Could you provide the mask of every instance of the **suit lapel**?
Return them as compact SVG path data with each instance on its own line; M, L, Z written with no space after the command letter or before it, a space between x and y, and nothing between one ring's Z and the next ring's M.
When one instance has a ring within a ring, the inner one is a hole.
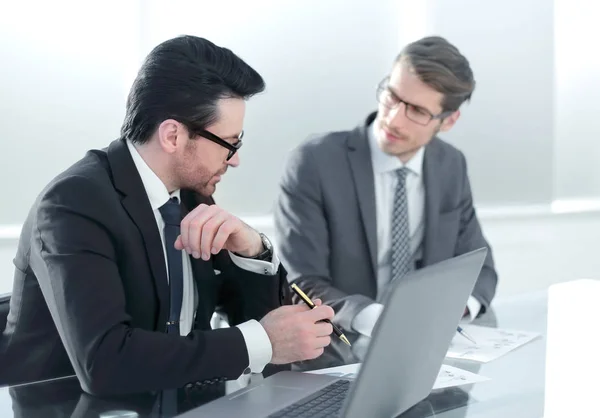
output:
M370 115L366 124L359 127L352 131L347 143L348 147L348 156L358 200L364 230L369 250L372 271L373 277L377 277L376 273L377 259L376 211L374 178L370 151L367 134L367 126L374 120L374 115Z
M425 229L423 263L425 266L433 263L433 249L436 243L436 238L439 220L439 213L441 198L441 192L439 180L439 166L441 162L436 144L436 137L426 147L424 157L424 175L425 197Z
M156 221L141 179L124 140L116 140L111 143L107 153L116 188L123 194L122 202L123 206L139 230L143 238L145 249L150 265L159 302L159 313L156 325L158 329L162 329L167 320L167 316L169 308L169 290L163 250L159 232L156 226Z

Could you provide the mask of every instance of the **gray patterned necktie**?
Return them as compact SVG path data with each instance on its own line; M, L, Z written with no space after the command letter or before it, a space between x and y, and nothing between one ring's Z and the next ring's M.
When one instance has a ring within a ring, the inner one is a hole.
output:
M391 266L391 281L398 279L411 270L409 262L411 257L410 250L410 245L408 212L408 208L406 188L406 178L408 173L408 169L404 167L395 171L398 182L395 190L392 217L392 230L391 237L392 243Z

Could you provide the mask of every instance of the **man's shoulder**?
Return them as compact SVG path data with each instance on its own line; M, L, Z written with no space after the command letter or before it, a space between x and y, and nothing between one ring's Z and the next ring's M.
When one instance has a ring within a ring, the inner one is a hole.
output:
M111 190L112 184L106 150L103 150L90 150L79 160L50 180L45 188L38 195L38 202L49 199L59 198L64 194L68 195L83 196L87 198L102 197L102 190Z
M347 141L353 131L346 130L342 131L332 131L324 133L319 133L310 135L297 146L293 149L292 154L303 157L309 157L312 159L323 160L327 160L334 154L338 154L347 147Z
M465 158L463 153L460 149L446 141L436 136L431 141L427 146L427 150L426 152L447 163L458 163L462 162Z
M341 130L337 131L331 131L323 133L319 133L311 135L306 139L304 143L308 146L319 148L330 147L330 148L335 147L345 146L348 138L352 133L352 130Z
M435 148L439 151L452 156L458 156L463 154L461 150L454 145L443 139L437 136L436 136L431 140L430 146Z
M56 219L57 214L83 216L89 219L99 219L111 216L111 211L107 210L117 196L110 180L106 151L100 150L93 150L88 152L79 160L50 180L44 188L39 192L26 217L22 230L19 248L20 254L28 252L29 239L32 229L41 222L47 227L52 228L53 223Z

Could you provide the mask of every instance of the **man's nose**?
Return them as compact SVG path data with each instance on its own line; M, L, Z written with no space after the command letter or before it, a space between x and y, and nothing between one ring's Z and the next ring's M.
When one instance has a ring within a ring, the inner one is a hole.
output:
M231 166L232 167L236 167L240 165L240 161L239 152L236 152L227 162L226 160L227 165Z
M395 108L390 110L387 116L386 120L386 124L391 127L401 127L405 125L406 121L406 105L401 101Z

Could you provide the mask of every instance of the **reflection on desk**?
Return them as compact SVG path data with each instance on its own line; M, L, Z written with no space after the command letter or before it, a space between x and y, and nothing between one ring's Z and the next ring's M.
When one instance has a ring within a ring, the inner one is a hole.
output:
M108 398L101 398L89 395L82 391L78 381L74 376L70 378L53 380L41 383L12 387L7 391L12 401L12 408L15 418L92 417L172 417L179 413L192 409L217 398L225 394L225 384L221 383L207 387L196 387L181 389L174 392L178 404L176 410L164 411L163 398L162 393L148 393L128 396ZM0 411L1 417L10 416L8 410Z
M3 389L10 396L11 406L7 405L0 411L1 417L31 418L96 417L105 418L172 417L193 409L226 394L226 383L220 383L207 387L186 388L175 391L177 406L176 410L166 411L163 401L165 392L106 398L100 398L83 393L75 376L70 378L59 379ZM433 416L439 412L452 410L467 405L470 395L456 387L434 392L426 399L401 416L405 418L417 418ZM0 400L0 406L6 404L6 399Z
M481 325L524 330L540 333L541 337L521 347L494 361L484 364L458 360L446 359L446 364L486 376L492 379L484 383L434 391L429 397L402 415L403 418L468 418L472 417L503 418L523 418L553 416L551 410L544 411L544 405L555 410L574 412L556 416L580 417L595 416L597 410L591 409L595 399L592 388L585 389L586 381L568 381L570 390L566 390L556 382L556 373L547 373L553 382L546 382L546 367L565 373L574 358L562 358L556 348L560 344L561 335L555 333L550 349L552 364L546 365L546 330L548 303L547 291L495 301L493 309L475 322ZM74 377L7 388L0 388L0 417L101 417L111 411L123 411L122 417L130 416L149 417L169 417L185 412L228 393L246 384L237 382L218 383L204 387L190 386L175 391L177 412L164 410L164 393L149 393L117 398L98 398L84 393ZM585 363L593 372L596 363L595 346L579 352L590 358L576 358L580 375L585 374ZM580 300L596 300L590 306L596 306L598 298L591 297L587 286ZM560 393L552 392L552 402L545 398L545 390L550 393L550 383L553 389L563 388ZM578 299L575 291L578 283L573 283L568 294L570 299ZM550 306L554 316L560 315L560 307ZM251 380L262 379L262 375L252 375ZM133 411L136 415L124 415L126 411ZM567 289L563 287L561 293L567 294ZM578 337L571 333L570 338ZM597 321L596 317L588 321Z
M263 379L263 375L242 376L238 381L218 382L210 384L193 384L174 390L113 397L95 397L84 392L75 376L9 387L0 388L0 417L33 418L91 417L100 418L135 418L139 417L170 418L195 408L246 386L254 381ZM265 370L266 376L275 373L286 367L270 367Z

